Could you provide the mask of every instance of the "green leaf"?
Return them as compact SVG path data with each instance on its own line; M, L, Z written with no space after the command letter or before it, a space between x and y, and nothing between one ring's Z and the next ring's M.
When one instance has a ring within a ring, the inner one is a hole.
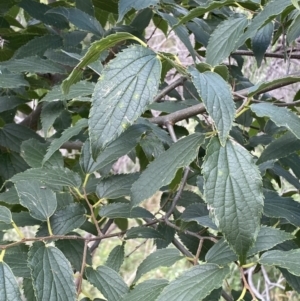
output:
M182 25L180 25L174 26L178 23L178 19L169 14L160 12L159 14L163 19L167 21L170 27L173 27L173 29L175 33L188 50L190 54L193 58L195 61L196 55L195 57L195 52L194 47L193 47L189 38L189 33L186 27Z
M291 287L297 292L300 293L300 277L294 275L290 273L285 269L281 268L279 268L283 276Z
M2 222L6 224L10 224L14 221L12 221L12 216L10 210L6 207L4 206L0 206L0 222Z
M93 157L97 157L102 149L110 142L116 138L144 112L146 108L152 101L158 90L159 81L161 69L161 64L155 52L145 47L135 45L126 49L121 53L112 61L108 65L104 70L95 88L93 96L93 105L90 114L89 123L89 127L91 146Z
M47 102L51 102L57 100L67 100L77 98L83 96L87 96L92 94L96 85L92 82L84 81L80 81L71 87L68 94L63 94L60 86L56 86L45 95L42 99L42 101Z
M95 270L90 267L85 268L85 273L88 281L97 288L101 292L104 297L110 301L120 301L124 295L128 292L128 288L124 281L117 272L110 268L106 266L100 266Z
M137 207L131 208L130 204L122 203L113 203L101 207L99 214L100 216L104 216L110 218L151 218L151 220L154 216L147 210L141 207Z
M29 167L19 154L17 153L12 152L8 153L1 153L0 151L0 176L4 179L2 180L7 180L16 174L25 170Z
M11 205L18 204L19 204L19 197L16 190L14 186L12 186L4 192L0 193L0 202L3 202Z
M80 133L80 132L83 128L87 127L87 119L80 119L74 126L67 129L62 133L61 137L58 138L53 140L50 145L44 158L42 164L44 165L51 157L63 144L64 143L68 141L74 136Z
M136 227L133 227L129 229L126 233L126 239L130 239L143 238L150 239L154 238L159 239L164 239L164 238L161 233L156 230L152 228L140 226Z
M21 245L16 246L6 249L6 251L4 257L4 261L8 264L12 271L15 276L18 277L30 278L31 277L29 268L27 265L27 260L29 247L28 246L24 244L19 244Z
M44 4L30 0L22 0L19 6L22 8L30 15L35 19L39 20L46 24L54 26L56 28L67 28L68 26L68 22L61 16L54 16L50 14L46 14L47 12L51 7L48 6Z
M201 203L199 204L193 204L187 207L180 217L181 220L189 222L190 221L195 221L200 225L211 228L215 230L219 230L218 229L209 216L209 212L206 205Z
M176 279L171 282L167 285L158 298L157 301L173 300L180 301L199 301L203 299L208 295L215 289L220 287L224 278L229 274L229 267L221 268L216 265L212 264L202 264L194 267L185 272Z
M121 245L119 245L114 248L113 249L110 253L106 261L105 266L107 266L116 271L117 272L119 272L121 266L124 260L125 253L125 249L123 244Z
M144 125L137 124L130 127L121 134L117 139L113 141L102 151L95 162L91 155L90 149L90 145L89 141L85 143L83 149L80 161L83 169L86 173L91 173L106 166L107 165L115 161L122 156L128 154L131 150L135 148L139 141L142 134L150 128Z
M280 78L267 82L263 81L265 82L260 83L249 88L248 93L248 97L251 97L257 94L263 93L264 91L272 89L272 87L277 87L282 84L282 86L289 84L296 83L300 81L300 77L298 76L289 76Z
M15 96L4 96L0 97L0 113L14 109L14 108L27 102L29 100L25 99L19 98ZM1 77L1 73L0 75ZM0 85L1 87L1 83ZM5 88L4 86L3 88Z
M30 84L25 80L23 75L15 74L4 74L0 73L0 87L3 88L16 88L20 87L29 86Z
M58 210L51 216L50 221L51 228L54 235L64 235L75 229L79 228L87 219L85 215L86 213L85 207L79 203L76 203L65 206ZM44 224L39 231L39 236L48 236L49 234L46 224Z
M44 143L41 143L35 139L31 139L24 141L21 145L21 154L24 159L31 167L36 168L42 167L42 162L45 155L47 151L47 149L49 145ZM44 165L45 168L58 167L63 167L63 159L61 153L57 150L51 157Z
M221 1L215 1L207 2L207 5L205 6L200 6L193 9L181 19L179 23L176 26L180 24L185 23L193 19L202 15L215 9L217 9L230 4L234 3L234 1L232 0L225 0Z
M161 266L168 267L172 266L174 263L183 258L179 253L180 252L176 249L161 249L152 253L147 257L143 260L143 261L139 266L136 273L136 276L133 282L136 283L142 276L148 272Z
M120 22L124 17L126 13L132 9L139 10L152 6L156 6L157 5L159 1L157 0L149 0L145 2L146 1L140 0L120 0L119 3L118 9L119 15L117 22Z
M114 175L100 180L99 184L97 186L96 193L99 198L116 199L123 196L129 196L130 194L131 188L133 183L139 178L140 174L139 173L135 173L133 174L124 174Z
M94 16L94 5L92 0L76 0L76 8L77 8L82 11L92 16Z
M56 196L54 192L48 188L42 185L40 181L33 179L28 180L19 181L15 184L20 200L21 205L22 205L28 209L32 217L39 220L43 221L47 221L48 218L53 215L57 207L57 203Z
M151 279L143 282L134 287L134 289L124 296L121 301L140 301L142 296L143 301L156 301L158 296L166 285L168 285L168 281L165 279Z
M63 42L61 36L52 34L50 35L46 35L37 37L31 40L30 41L19 48L17 50L14 55L13 59L19 59L27 57L35 56L43 56L46 51L46 50L59 48L63 46Z
M35 296L34 290L31 278L24 278L23 281L23 287L24 295L26 299L26 300L37 301L36 297Z
M287 269L290 273L296 276L300 276L300 263L299 259L300 253L300 249L294 249L296 250L285 251L275 250L266 252L260 257L259 262L260 264L270 266L276 266Z
M267 227L263 226L265 227L261 227L254 245L247 254L248 257L256 254L263 251L268 250L281 243L285 241L294 239L294 236L289 233L273 228ZM222 238L208 251L205 257L206 261L212 263L218 264L223 266L231 262L238 260L236 255L230 248L227 242Z
M113 34L93 43L92 44L84 56L71 73L68 78L64 80L62 85L62 89L65 94L68 94L71 85L78 81L80 79L83 72L83 68L99 59L100 54L105 50L113 46L122 41L130 39L140 42L138 38L128 33L124 32L118 32L120 33Z
M6 68L11 72L18 73L22 72L41 73L45 74L46 73L59 73L61 74L66 73L65 69L57 64L54 63L48 60L43 59L37 56L30 56L32 57L28 57L21 59L12 59L6 62L1 62L1 67Z
M234 18L230 18L220 23L211 35L207 46L206 53L206 62L212 66L216 66L229 56L231 52L238 48L236 46L238 40L240 36L243 32L248 23L247 18L243 15L242 17Z
M64 168L53 167L51 168L35 168L29 169L12 177L10 180L15 183L21 181L28 180L29 177L32 180L37 180L42 182L48 185L55 186L63 186L76 187L78 188L81 184L81 180L80 176L76 173L68 169Z
M277 126L283 126L290 130L299 140L300 138L300 120L298 116L296 114L289 110L283 107L278 107L268 103L261 103L257 104L253 104L251 105L251 109L258 117L262 117L266 116L270 118Z
M282 136L271 142L267 147L261 154L261 155L257 161L257 164L260 164L264 162L285 157L299 150L300 150L300 142L298 138L293 134L291 132L287 132Z
M195 68L190 66L189 71L192 77L193 84L194 84L209 114L213 120L216 128L218 132L220 141L222 146L224 146L226 142L227 138L232 127L235 114L235 106L231 92L229 86L220 75L209 71L207 72L201 73Z
M0 145L9 149L16 152L20 152L20 147L22 142L28 139L33 138L38 139L36 140L42 141L42 138L37 134L35 132L24 126L17 124L9 123L11 124L5 124L0 130Z
M252 48L257 62L257 66L260 67L266 51L270 44L272 39L273 31L273 23L270 22L261 28L260 28L252 39Z
M238 47L244 44L246 40L253 37L260 28L282 13L285 9L291 8L292 5L290 0L272 0L274 1L270 1L264 6L263 10L254 17L251 23L248 27L246 31L240 38L238 44L237 42L237 47Z
M1 292L0 297L0 301L22 301L21 295L19 290L19 286L11 270L8 265L4 262L0 262L0 276L1 274L0 281Z
M290 197L282 197L277 194L277 192L264 189L264 196L265 197L264 204L264 214L269 217L284 218L297 227L300 227L300 203L295 201Z
M47 246L41 242L34 243L29 252L28 260L28 264L31 270L31 274L34 288L37 300L42 301L56 300L57 301L69 301L76 300L76 292L73 274L70 263L68 261L60 250L51 246Z
M80 10L76 8L57 7L57 8L50 9L47 13L48 14L52 14L61 15L66 18L66 20L73 24L78 28L85 31L90 32L99 37L103 37L104 31L101 25L97 19Z
M297 39L300 35L300 30L299 26L300 18L300 13L298 13L298 15L292 19L292 22L288 29L287 34L287 41L289 45L291 45L293 41ZM298 4L298 1L297 2Z
M71 264L72 268L80 272L83 258L84 248L84 241L82 240L77 240L65 239L63 240L59 240L55 242L55 246L62 252ZM87 249L86 256L86 263L90 265L92 264L92 257L90 253L89 249Z
M247 252L254 243L259 230L260 218L263 207L262 182L259 171L250 154L239 144L229 139L224 147L221 146L217 138L212 138L207 150L203 170L205 184L204 182L205 197L206 201L212 208L216 224L223 233L225 238L236 253L241 261L244 262ZM251 177L248 176L251 171Z
M179 168L187 166L194 160L198 152L199 147L204 141L205 136L199 133L195 133L184 138L175 143L165 152L152 162L149 165L136 182L132 186L132 193L131 202L132 206L136 206L144 200L150 197L163 186L167 185L171 182Z
M42 128L44 132L44 136L47 137L48 133L48 131L53 124L54 122L60 115L65 108L64 103L61 101L53 101L55 102L45 103L43 105L41 115Z

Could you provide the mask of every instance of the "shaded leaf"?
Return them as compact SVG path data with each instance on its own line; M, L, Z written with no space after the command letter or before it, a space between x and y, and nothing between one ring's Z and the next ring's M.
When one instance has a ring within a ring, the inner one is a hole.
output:
M96 158L104 147L110 142L116 138L144 112L146 108L152 101L158 89L161 68L161 64L155 53L150 49L139 46L132 46L118 54L116 58L110 62L104 70L95 88L93 96L93 105L90 114L89 123L89 127L91 146L93 157Z
M289 233L273 228L267 227L261 227L254 245L247 254L247 256L252 256L258 253L263 251L268 250L281 243L285 241L294 239L294 236ZM230 248L227 242L222 238L208 251L205 258L207 262L218 264L222 266L234 261L238 260L236 255Z
M95 18L80 10L76 8L57 7L57 8L50 9L47 13L48 14L56 14L64 16L66 20L72 23L78 28L88 32L90 32L94 34L99 37L103 36L104 32L104 31L101 25L96 18Z
M18 204L19 204L19 197L15 188L15 186L12 186L4 192L0 193L0 202L4 202L11 205Z
M87 219L85 215L86 211L83 205L79 203L76 203L63 207L55 212L53 216L51 216L50 221L51 228L54 235L64 235L75 229L79 228ZM49 236L48 229L45 223L39 230L39 236Z
M218 132L220 141L222 146L224 146L227 138L232 127L235 114L235 106L231 92L230 88L220 75L209 71L201 73L194 67L190 67L189 71L192 77L193 84L194 84L208 112L212 118L215 124L215 126Z
M10 211L7 207L3 206L0 206L0 221L1 223L10 224L14 221L12 221L12 216Z
M17 124L10 123L5 125L0 130L0 145L9 149L16 152L20 152L20 147L22 142L28 139L33 138L42 141L42 138L37 134L35 132L24 126Z
M59 240L55 242L56 247L62 252L71 264L72 268L76 270L77 271L81 271L81 267L83 258L84 246L84 241L82 240L77 240L66 239L62 240ZM92 263L92 257L88 247L86 254L86 263L89 265L93 264Z
M106 261L105 265L109 267L117 272L119 272L121 266L124 260L125 252L124 245L122 244L123 245L119 245L114 248L113 249L110 253Z
M171 28L172 26L175 33L188 50L190 55L192 56L195 61L195 52L194 47L193 47L189 38L189 33L185 26L181 25L174 26L177 24L178 24L178 19L169 14L165 13L159 13L159 14L163 19L167 21Z
M98 288L98 289L103 295L106 298L110 301L120 301L124 295L128 292L128 288L124 281L117 272L110 268L106 266L99 266L95 271L92 267L85 268L85 273L88 281L93 285Z
M99 198L103 198L114 199L124 196L129 196L130 194L132 184L138 179L140 175L139 173L134 173L136 174L124 174L114 175L100 180L99 184L97 186L96 193Z
M13 109L18 106L27 102L27 99L17 98L19 97L8 95L10 96L4 96L0 97L0 113ZM1 77L1 73L0 76ZM1 83L0 85L1 87ZM4 86L3 88L5 88ZM1 79L0 80L1 82Z
M53 140L50 145L44 158L42 164L44 164L63 144L64 143L70 140L70 138L71 138L76 135L79 134L82 129L83 128L87 127L87 120L85 119L80 119L74 126L67 129L63 131L62 135L58 138Z
M257 94L263 93L264 91L269 90L273 87L277 86L281 84L283 86L288 83L289 84L296 83L300 81L300 77L298 76L289 76L280 78L270 81L265 81L249 88L248 93L248 97L251 97ZM264 112L269 106L273 106L270 104L266 104L267 106L268 107L264 108ZM258 111L260 106L257 108L256 108ZM255 106L258 104L255 104L254 107L255 109ZM266 116L270 116L268 115L263 115ZM274 120L273 121L276 123Z
M168 285L168 281L165 279L151 279L143 282L134 287L134 289L124 296L121 300L122 301L140 301L142 296L143 300L144 301L155 301L165 286Z
M217 138L212 138L207 150L203 170L205 182L205 199L212 208L215 220L214 221L219 228L230 245L237 254L243 263L246 258L246 254L253 244L257 236L259 230L260 218L263 207L262 182L260 174L250 154L240 145L233 141L228 140L224 148L221 146ZM251 177L248 175L251 171Z
M28 86L31 85L25 80L23 75L15 74L4 74L0 73L0 87L3 88L14 88Z
M131 208L130 204L122 203L113 203L101 207L101 208L98 215L103 216L110 218L151 218L151 220L154 216L147 210L141 207L139 207Z
M24 296L25 296L27 300L36 301L37 301L36 297L35 296L34 290L31 278L24 278L23 281L23 286Z
M81 79L82 71L84 67L96 61L99 57L102 52L107 49L113 46L119 42L129 39L140 41L137 37L125 32L118 32L120 33L113 34L93 43L92 44L84 56L71 73L68 78L64 80L62 85L62 89L65 94L68 94L70 88L72 84L76 83L77 81Z
M122 156L123 156L130 152L138 143L142 134L149 130L148 126L138 124L130 127L124 132L115 140L110 143L100 154L95 161L93 159L91 155L90 148L90 143L85 143L83 149L80 161L83 169L86 173L91 173L106 166L107 165L115 161Z
M12 59L10 60L5 62L1 62L1 67L6 68L11 72L18 73L24 72L41 73L45 74L46 73L59 73L61 74L66 73L65 69L61 66L55 63L48 60L43 59L37 56L30 56L32 57L28 57L20 59Z
M279 196L277 192L264 189L264 196L265 197L264 204L264 214L269 217L281 218L285 218L287 220L292 224L300 228L300 203L295 201L290 197L283 197Z
M198 152L198 149L204 141L205 136L199 133L195 133L180 140L172 145L169 149L148 165L147 169L142 174L136 182L132 186L132 193L131 202L132 206L136 206L144 200L150 197L163 186L167 185L171 182L179 168L187 166L194 160Z
M40 181L48 185L55 186L59 186L79 187L81 184L81 180L80 176L76 173L68 169L64 168L53 167L51 168L35 168L29 169L12 177L10 180L15 183L21 181L28 180L28 178Z
M53 215L57 207L57 203L56 196L54 192L48 188L42 185L40 181L33 179L28 180L18 181L15 185L20 199L20 203L29 210L30 214L36 219L43 221L47 221L48 218Z
M289 273L287 269L279 268L283 276L291 287L296 291L299 293L300 293L300 277L298 276L292 275L294 274Z
M133 227L129 229L126 233L126 239L131 239L142 238L151 239L153 238L164 239L164 238L161 233L156 230L152 228L140 226L138 227Z
M85 81L81 81L70 87L68 94L63 94L63 93L60 86L56 86L45 95L42 99L42 101L47 102L51 102L57 100L65 100L77 98L83 96L87 96L92 94L96 85L92 82Z
M287 34L287 40L288 44L290 44L300 36L299 21L300 23L300 15L298 12L298 15L292 19L292 22L288 29ZM295 2L298 3L298 1Z
M230 55L230 53L236 49L236 44L240 36L243 32L248 23L246 16L243 15L242 17L234 18L230 18L220 23L211 35L207 45L206 54L206 62L211 65L215 66L222 62L226 58Z
M290 273L296 276L300 276L300 263L298 259L299 259L300 253L300 249L294 249L296 250L285 251L275 250L266 252L260 257L259 262L260 264L270 266L279 266L279 267L287 269Z
M133 282L137 282L142 276L148 272L161 266L169 267L171 266L177 261L183 258L183 256L180 256L179 251L176 249L161 249L152 253L144 259L142 263L139 266L136 273L136 276Z
M73 274L70 263L68 261L60 250L51 246L47 246L41 242L34 243L29 252L28 263L31 270L31 274L34 288L37 300L44 301L54 300L59 301L69 301L76 300L76 292Z
M292 5L290 0L275 0L268 2L263 8L263 10L254 17L251 23L248 27L246 31L240 38L237 45L238 47L244 44L247 39L252 38L261 27L266 24L279 15L286 9L291 7Z
M201 264L203 265L196 266L190 269L182 274L176 279L170 282L170 284L166 286L156 301L174 300L181 301L196 301L204 299L208 295L215 289L221 287L224 278L229 274L229 267L221 268L216 265L212 264Z
M149 0L146 2L142 0L120 0L119 3L118 10L119 14L118 21L116 22L120 22L124 17L126 13L132 9L139 10L152 6L156 6L157 5L159 1L157 0Z
M270 44L272 39L273 31L273 23L270 22L261 28L260 28L252 39L252 48L257 62L257 66L260 67L266 51Z
M0 281L0 293L1 291L0 297L0 301L22 301L21 295L19 290L19 286L11 270L8 265L4 262L0 262L0 276L1 274Z
M30 278L31 277L29 268L27 265L27 260L29 247L28 246L24 244L20 244L20 245L12 247L7 249L4 256L4 261L8 264L12 271L15 276L18 277Z
M41 143L35 139L30 139L23 142L22 141L21 148L21 154L24 159L31 167L36 168L42 167L42 162L45 155L47 151L47 149L49 145L44 143ZM61 153L57 150L46 163L45 161L44 168L59 167L63 167L63 159Z
M180 217L181 220L186 221L195 221L200 225L211 228L215 230L219 230L218 229L209 216L209 212L206 205L201 203L199 204L193 204L187 207Z
M261 154L261 155L257 161L257 164L262 164L260 163L264 162L285 157L296 151L300 150L300 141L295 135L290 132L287 132L282 136L271 142L267 147Z

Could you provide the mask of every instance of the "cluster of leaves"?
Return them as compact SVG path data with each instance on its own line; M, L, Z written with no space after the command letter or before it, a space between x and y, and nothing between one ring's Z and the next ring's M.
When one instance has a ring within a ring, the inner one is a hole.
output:
M228 300L260 297L247 282L244 273L248 267L255 266L258 272L265 266L277 267L288 281L286 289L300 292L299 242L300 204L296 201L300 188L300 121L297 108L299 93L285 103L270 96L267 92L300 81L300 76L291 75L260 84L250 82L243 74L244 53L254 55L258 68L263 62L268 47L282 41L287 53L274 56L291 59L298 56L288 51L300 34L298 1L288 0L259 1L255 0L222 1L192 0L121 0L117 1L87 0L50 1L46 4L32 0L7 0L0 3L1 44L0 55L0 173L2 189L0 196L1 273L0 300L17 301L24 296L29 300L89 300L93 298L82 287L83 279L95 286L108 301L142 300L147 301L186 300ZM138 266L135 278L129 288L119 273L128 239L152 239L157 249ZM148 46L144 31L149 28L162 31L166 36L171 29L186 47L194 63L185 67L175 54L155 51ZM192 265L175 280L152 279L137 283L144 274L161 266L170 266L185 257ZM92 254L104 240L117 236L123 238L121 243L111 251L105 265L94 268ZM240 267L243 286L238 294L222 291L222 282L230 276L230 264ZM117 160L126 155L141 168L138 173L114 174L112 167ZM151 212L142 206L143 202L161 190L159 212ZM14 241L3 241L4 235L8 229L15 229L20 238ZM25 238L21 226L36 226L35 236ZM165 77L170 70L178 78L168 85ZM23 278L22 293L15 277ZM109 232L113 223L119 228L118 232ZM160 111L159 116L152 116L153 110ZM195 45L190 42L190 35L194 35ZM63 156L59 149L67 149ZM183 93L176 91L181 85Z

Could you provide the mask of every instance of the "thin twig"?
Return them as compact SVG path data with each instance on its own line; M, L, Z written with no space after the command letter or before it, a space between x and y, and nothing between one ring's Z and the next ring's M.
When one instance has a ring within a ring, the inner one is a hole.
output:
M197 249L196 256L194 258L194 265L197 265L198 263L199 258L202 248L204 240L202 238L199 242L198 248Z
M81 269L80 274L78 279L77 290L77 296L79 296L81 292L82 282L84 271L86 264L86 258L88 246L88 241L85 241L84 244L83 256L82 261Z
M171 91L177 87L183 85L183 83L188 79L184 77L181 77L170 84L160 91L157 95L153 100L153 102L157 102L159 101Z
M254 53L251 51L242 50L238 50L234 52L230 55L239 55L250 56L254 56ZM285 54L277 53L267 53L269 52L265 53L264 57L278 58L285 59ZM300 59L300 54L291 54L290 57L292 59Z
M241 266L240 271L244 285L250 293L253 299L253 300L257 301L257 299L254 293L248 283L246 278L244 274L244 270Z
M134 248L134 250L133 250L126 255L125 258L127 258L131 255L136 251L148 241L148 239L147 239Z
M110 227L113 223L113 219L109 219L103 228L104 229L101 229L102 234L105 235ZM90 250L91 253L95 252L94 251L99 245L101 243L101 239L96 241L95 241L91 247Z

